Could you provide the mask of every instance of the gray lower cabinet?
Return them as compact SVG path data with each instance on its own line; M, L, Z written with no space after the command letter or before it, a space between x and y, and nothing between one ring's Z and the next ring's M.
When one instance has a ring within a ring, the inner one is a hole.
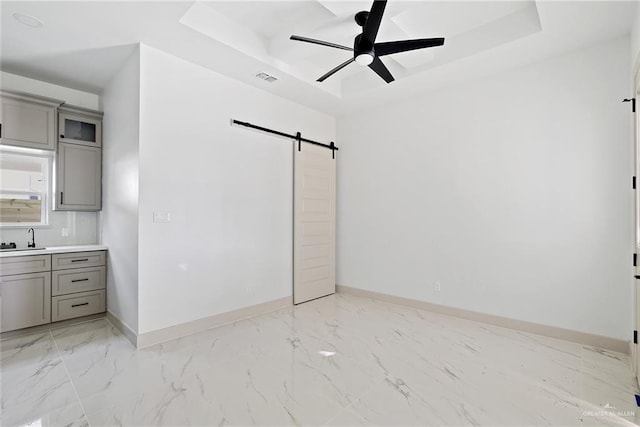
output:
M80 252L0 258L0 333L98 313L106 312L106 251L101 251Z
M58 149L56 154L55 173L56 178L55 185L55 210L88 211L97 211L101 209L101 175L102 155L101 148L69 143L58 143Z
M105 289L106 285L106 251L92 251L88 252L52 254L52 287L51 314L53 322L99 313L106 311Z
M57 107L61 105L62 101L24 94L1 91L0 96L0 144L7 145L48 150L55 150L57 122L56 124Z
M49 272L43 273L33 273L2 277L0 285L1 311L1 323L0 332L8 331L51 323L51 276Z
M24 328L51 323L51 267L50 254L42 256L30 256L7 258L0 259L0 271L2 275L0 279L0 332Z

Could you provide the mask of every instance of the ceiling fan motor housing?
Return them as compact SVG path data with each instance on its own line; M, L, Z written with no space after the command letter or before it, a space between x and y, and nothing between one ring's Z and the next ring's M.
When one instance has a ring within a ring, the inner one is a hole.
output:
M364 26L369 15L369 11L361 11L357 13L356 12L355 18L354 16L355 21L360 27L364 27Z
M374 44L361 34L355 37L354 44L354 58L364 54L367 54L375 58Z

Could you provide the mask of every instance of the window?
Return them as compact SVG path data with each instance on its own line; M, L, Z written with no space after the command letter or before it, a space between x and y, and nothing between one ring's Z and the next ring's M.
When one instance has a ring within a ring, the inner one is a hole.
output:
M37 151L33 153L25 151L17 152L2 150L0 154L0 226L5 227L18 226L22 227L29 226L47 225L48 221L49 175L51 160L51 156Z

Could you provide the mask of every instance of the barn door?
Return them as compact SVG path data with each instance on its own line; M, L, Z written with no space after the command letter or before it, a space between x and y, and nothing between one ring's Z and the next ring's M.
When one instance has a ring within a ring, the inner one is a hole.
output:
M640 257L640 188L638 184L640 179L640 118L636 103L640 104L640 69L637 69L635 77L635 95L634 108L635 114L633 114L634 128L634 199L634 209L634 228L635 232L634 241L634 252L636 257ZM634 315L634 339L640 328L640 262L636 261L635 277L633 290L635 294ZM637 344L634 343L631 347L631 351L632 369L636 376L637 381L640 385L640 352Z
M317 298L335 293L335 197L336 193L335 160L331 149L302 142L294 144L294 254L293 303L297 304Z

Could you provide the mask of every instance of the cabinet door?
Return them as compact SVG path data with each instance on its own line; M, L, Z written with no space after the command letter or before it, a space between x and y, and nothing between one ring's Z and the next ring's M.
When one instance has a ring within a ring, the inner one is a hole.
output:
M97 147L101 147L102 120L96 119L65 113L60 113L58 127L60 131L60 135L59 142L67 142Z
M65 143L59 143L56 158L56 184L55 182L56 192L55 210L96 211L101 209L101 148Z
M0 144L48 150L54 150L56 138L56 106L51 104L33 102L5 97L0 97L0 113L1 127Z
M0 332L4 332L39 325L51 323L51 272L46 272L0 277L1 321Z
M640 318L640 279L636 276L634 288L635 294L634 315L634 330L637 331L639 330ZM638 347L634 342L634 345L631 345L632 369L633 368L638 382L640 385L640 368L639 364L640 360L640 351L638 351Z

